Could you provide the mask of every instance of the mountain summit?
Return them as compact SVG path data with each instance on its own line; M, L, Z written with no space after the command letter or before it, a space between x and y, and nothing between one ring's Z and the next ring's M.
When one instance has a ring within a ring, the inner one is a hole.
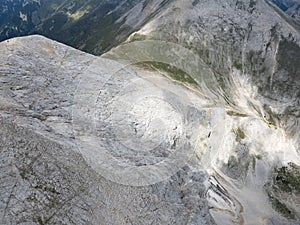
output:
M300 155L299 85L300 38L299 25L271 1L235 0L151 1L108 1L98 5L94 1L63 3L50 12L49 21L39 21L40 25L33 29L43 29L43 24L53 23L53 32L70 38L72 45L96 54L106 52L98 57L38 35L10 39L0 42L0 159L0 218L1 224L202 224L230 225L235 224L275 224L297 225L300 220ZM5 1L7 7L35 6L30 17L37 16L45 10L47 1L15 1ZM68 16L63 26L56 26L56 19ZM82 34L72 36L70 32L82 30ZM81 30L77 25L81 23L87 25Z

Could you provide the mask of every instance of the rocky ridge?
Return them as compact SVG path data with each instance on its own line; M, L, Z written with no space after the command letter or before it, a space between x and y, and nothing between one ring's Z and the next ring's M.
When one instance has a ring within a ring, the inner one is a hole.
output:
M192 165L183 167L169 179L149 186L126 186L111 181L101 175L78 148L74 135L72 120L72 110L74 95L78 87L79 77L83 78L92 74L99 79L97 84L99 88L106 83L101 82L112 67L119 65L111 61L99 58L79 51L39 36L12 39L1 43L1 174L1 185L0 189L1 197L1 224L47 224L170 224L178 223L209 224L214 224L213 220L208 213L208 206L204 198L206 172L202 170L194 170ZM164 78L164 82L171 83Z
M4 223L117 224L297 224L299 220L299 186L297 182L299 174L299 67L299 31L297 26L265 1L203 1L191 2L174 1L168 9L160 13L125 42L98 58L38 36L13 39L1 43L1 112L3 155L1 180L5 181L0 190L3 213L1 217Z

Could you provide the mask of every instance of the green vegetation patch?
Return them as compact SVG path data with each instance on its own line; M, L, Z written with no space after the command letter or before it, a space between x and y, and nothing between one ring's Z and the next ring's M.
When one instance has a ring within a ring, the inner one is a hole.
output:
M243 70L243 65L240 63L236 61L233 63L233 66L237 69L241 71Z
M144 35L140 35L142 34L135 33L135 34L131 36L129 42L139 41L143 41L146 40L146 36Z
M288 166L284 166L280 168L275 168L275 171L276 175L274 178L274 185L276 185L279 189L283 191L288 192L296 191L300 193L300 166L298 166L295 164L290 162L289 164L288 162Z
M255 155L255 158L259 160L262 160L263 156L262 158L262 155Z
M276 126L277 126L277 124L276 120L279 120L278 115L276 115L276 114L272 112L271 108L267 105L264 105L263 107L265 111L268 115L269 116L264 118L268 121L269 125Z
M230 116L242 117L246 117L249 115L241 113L240 113L233 111L227 111L227 114Z
M62 28L68 20L68 16L63 13L59 13L46 20L43 25L43 31L47 33L52 32L54 32Z
M291 219L295 219L295 215L294 214L286 205L281 202L275 197L271 194L269 192L268 196L271 203L275 210L281 214L285 217Z
M197 82L189 75L182 70L177 68L178 67L172 66L172 65L160 62L146 61L148 62L143 62L137 63L137 65L145 69L152 70L157 70L160 72L165 73L172 78L183 83L194 84L192 85L197 85Z
M244 132L239 128L235 130L233 130L233 131L236 136L236 141L241 141L239 140L245 139L246 136Z
M269 199L274 209L285 217L289 219L296 219L295 208L285 204L286 200L286 195L294 195L299 196L300 192L300 166L299 166L291 162L287 166L279 167L281 168L275 167L274 170L274 174L272 178L273 181L272 188L268 194Z

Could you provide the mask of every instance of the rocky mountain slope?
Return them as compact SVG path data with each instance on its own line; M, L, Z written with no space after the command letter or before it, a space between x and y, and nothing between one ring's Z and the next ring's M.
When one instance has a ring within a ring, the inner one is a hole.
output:
M234 115L232 119L227 120L223 142L219 146L220 152L217 160L216 173L223 177L223 185L232 191L232 195L236 197L241 189L245 191L239 199L245 198L246 193L254 193L262 199L265 194L273 208L288 218L297 218L295 212L299 211L297 179L299 172L299 95L300 79L299 81L300 41L299 26L279 11L268 1L214 1L195 1L191 3L176 1L165 11L129 38L128 42L139 40L166 40L177 43L189 49L200 57L207 66L192 72L190 68L197 67L198 63L188 63L189 75L201 86L202 94L209 95L216 105L224 104L228 115ZM252 201L246 198L242 204L244 218L239 217L233 209L231 213L247 224L261 224L263 220L257 216L267 208L264 203L255 198L256 204L265 206L255 213L247 215L255 206L246 205ZM277 174L282 172L291 175L294 180L291 185L291 180L287 182L287 186L293 187L286 193L280 193L277 183L279 178ZM135 50L131 51L127 48L122 46L116 49L116 59L120 55L131 61L141 57ZM218 216L227 210L223 206L215 208L218 213L214 217L221 224L225 224L224 215ZM267 150L264 166L251 158L261 154ZM279 131L284 133L282 137L270 138ZM261 121L271 128L268 132L262 127ZM274 156L274 151L282 151L283 156ZM288 155L295 150L295 162ZM250 222L254 217L258 217L256 222ZM232 141L232 131L236 139ZM260 172L255 172L259 164ZM254 118L261 120L254 123ZM250 188L252 182L257 184ZM288 198L289 193L294 197ZM211 68L208 74L207 67Z
M1 184L0 188L2 223L59 224L277 224L299 224L300 213L299 100L299 85L300 35L298 25L282 13L268 1L204 0L187 1L173 0L124 42L100 57L93 56L39 36L12 39L0 43L0 103L1 127Z
M93 155L86 154L87 148L78 148L82 143L84 147L89 133L93 134L94 130L87 131L97 120L85 121L86 117L93 116L84 111L82 115L80 110L86 110L85 106L93 108L93 105L81 105L79 101L85 101L87 96L101 97L100 91L110 92L120 90L110 88L109 84L118 85L108 78L121 66L116 62L89 55L39 36L25 38L18 38L0 43L1 71L0 89L1 93L0 109L1 119L0 141L1 145L0 200L0 224L160 224L188 223L197 224L215 224L208 212L208 206L204 198L207 173L197 170L187 165L174 174L172 178L147 186L126 185L120 184L109 178L109 174L101 173L91 158L102 157L99 145ZM187 93L185 89L174 84L165 78L152 74L154 80L140 79L145 88L151 89L155 88L159 95L148 102L160 100L162 108L155 121L149 124L153 126L167 116L177 116L180 124L180 112L174 112L171 107L172 101L181 101L185 99L163 99L179 93ZM105 120L108 124L107 128L101 127L110 138L99 143L106 146L106 150L122 162L118 155L126 157L133 163L140 163L138 156L127 155L126 149L118 153L117 145L127 144L134 152L135 139L121 142L122 133L134 136L120 122ZM151 133L143 138L145 155L155 144L161 145L158 134ZM154 160L159 161L168 156L160 149L144 157L147 164ZM142 93L138 83L126 89L133 99L139 91L141 97L148 97L147 93ZM178 140L178 147L171 148L171 140L164 143L173 151L187 143L184 138L182 144ZM139 110L149 110L142 103L136 110L136 116L144 116ZM126 112L126 105L115 105L115 116L119 115L117 109ZM126 74L133 79L139 78L135 73ZM183 101L187 108L193 103ZM103 111L103 115L111 112L108 108ZM155 142L150 142L153 134ZM137 127L139 133L144 129ZM103 157L98 163L105 162ZM177 127L183 131L186 127ZM130 82L123 78L122 82ZM179 139L183 134L178 133ZM173 133L173 124L170 128ZM104 99L102 103L108 104ZM168 129L163 133L168 134ZM99 134L101 138L106 138Z
M230 1L225 4L217 1L195 1L194 4L176 2L167 10L131 36L128 40L168 40L179 44L193 50L207 64L213 69L213 75L218 83L211 82L209 89L222 88L215 94L224 96L233 108L237 106L235 99L240 99L240 94L231 87L241 81L233 80L232 75L237 70L240 74L240 78L256 89L257 96L263 103L262 109L257 109L261 117L266 119L284 117L280 120L297 120L298 115L293 113L298 111L299 91L299 61L300 57L299 38L299 27L276 11L267 1ZM252 100L248 99L250 105L254 105ZM296 128L290 134L295 134ZM269 106L273 110L268 110ZM284 115L289 115L286 119Z
M98 55L108 50L112 47L122 42L130 34L138 29L158 13L166 8L174 0L168 0L150 1L144 0L140 1L134 0L104 0L106 1L94 0L83 1L77 0L73 1L53 0L18 0L14 1L8 0L4 0L0 2L0 41L13 37L34 34L41 34L52 39L56 40L87 52ZM273 0L274 5L275 4L295 21L299 23L299 2L296 0Z

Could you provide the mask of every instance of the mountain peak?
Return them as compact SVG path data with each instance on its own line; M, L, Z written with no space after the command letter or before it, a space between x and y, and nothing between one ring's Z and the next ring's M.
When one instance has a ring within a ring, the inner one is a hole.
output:
M34 224L158 224L298 224L300 219L299 192L300 160L299 81L300 39L299 26L271 1L204 0L184 1L85 1L19 1L5 1L1 3L3 12L7 9L9 13L0 15L20 30L28 31L24 24L30 22L37 24L31 32L42 31L57 37L55 41L40 35L13 38L0 42L0 159L0 181L0 204L1 224L29 223ZM104 53L99 57L79 50L82 49L95 54ZM60 39L77 49L58 42ZM11 29L6 27L4 34L10 34ZM12 21L10 15L17 15L17 19ZM41 14L48 16L45 20L40 19ZM32 14L23 12L26 7Z

